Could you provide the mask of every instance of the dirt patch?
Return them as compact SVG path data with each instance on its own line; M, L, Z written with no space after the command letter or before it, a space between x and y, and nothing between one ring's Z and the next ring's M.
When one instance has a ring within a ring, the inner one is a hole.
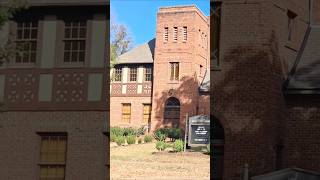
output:
M203 152L183 152L179 153L159 152L155 149L155 143L150 143L146 144L142 144L126 146L123 146L111 148L111 168L111 179L116 180L134 179L138 180L142 179L159 180L165 179L172 180L188 180L195 179L199 180L210 179L210 156L202 153Z

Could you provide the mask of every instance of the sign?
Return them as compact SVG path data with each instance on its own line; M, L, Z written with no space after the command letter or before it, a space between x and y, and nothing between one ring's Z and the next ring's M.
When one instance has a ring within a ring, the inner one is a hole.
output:
M209 117L201 115L197 116L194 116L189 118L189 125L188 132L189 130L188 142L189 146L196 145L205 145L210 143L210 121Z

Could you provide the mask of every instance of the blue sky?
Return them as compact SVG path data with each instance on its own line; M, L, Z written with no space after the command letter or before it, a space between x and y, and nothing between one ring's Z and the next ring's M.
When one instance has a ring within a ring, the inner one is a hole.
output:
M165 6L184 5L188 5L195 4L207 17L210 13L210 0L111 0L111 22L121 23L127 26L129 34L133 41L133 46L145 43L155 37L156 19L156 14L159 8L160 7Z

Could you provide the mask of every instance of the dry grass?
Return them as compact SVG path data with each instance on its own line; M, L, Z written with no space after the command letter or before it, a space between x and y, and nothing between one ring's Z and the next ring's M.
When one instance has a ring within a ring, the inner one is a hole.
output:
M112 180L146 180L204 180L210 179L210 156L204 154L200 152L173 153L165 152L158 152L155 148L155 143L150 143L146 144L133 145L120 147L111 147L111 167L110 171Z

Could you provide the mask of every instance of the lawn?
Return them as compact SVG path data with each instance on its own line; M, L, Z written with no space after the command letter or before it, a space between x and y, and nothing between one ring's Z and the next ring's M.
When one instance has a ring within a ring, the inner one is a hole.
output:
M110 171L112 180L143 180L205 180L210 179L210 156L199 152L174 153L168 152L158 152L155 148L155 143L149 143L145 144L138 144L127 146L115 147L111 147L110 155L111 159L111 167Z

